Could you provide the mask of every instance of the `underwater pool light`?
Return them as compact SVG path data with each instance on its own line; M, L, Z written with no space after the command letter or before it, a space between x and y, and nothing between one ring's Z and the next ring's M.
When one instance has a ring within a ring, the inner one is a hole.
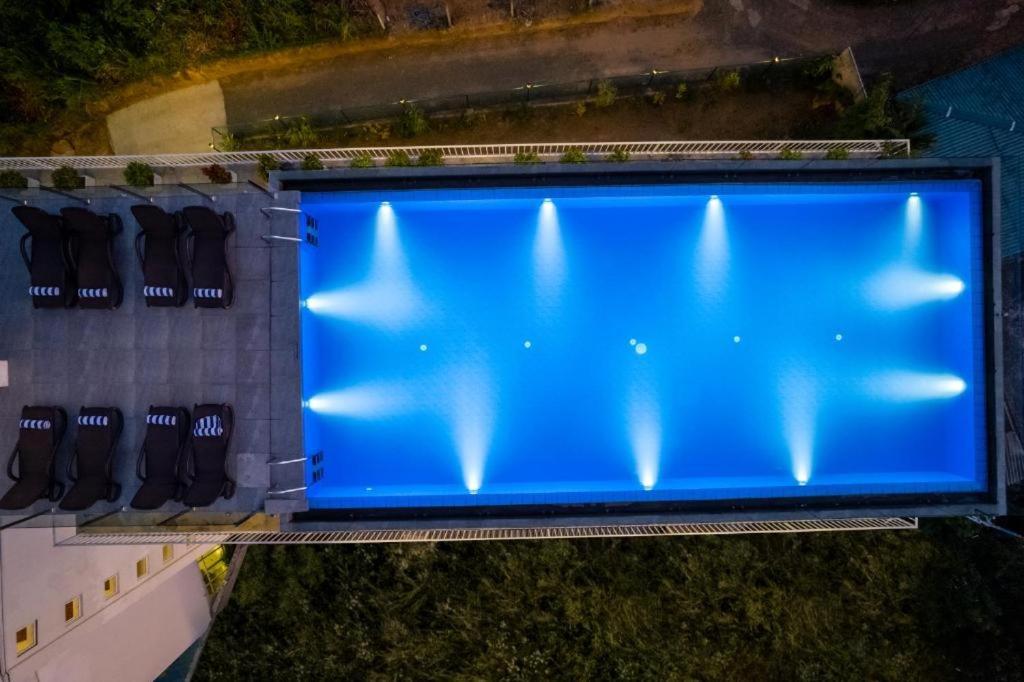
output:
M879 309L888 310L900 310L931 302L951 300L961 294L965 289L964 281L955 275L942 273L933 273L906 266L895 266L876 275L865 284L864 292L869 302Z
M640 342L635 345L634 349L637 355L645 355L648 350L647 344Z
M966 382L961 378L952 374L937 374L905 371L892 371L879 373L869 376L865 381L867 392L876 398L898 402L907 402L923 400L932 400L953 398L962 394L967 388Z

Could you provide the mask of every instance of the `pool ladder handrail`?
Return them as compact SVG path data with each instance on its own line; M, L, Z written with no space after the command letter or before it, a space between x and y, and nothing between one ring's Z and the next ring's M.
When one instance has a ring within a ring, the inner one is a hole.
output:
M308 213L305 213L302 209L296 208L270 206L272 207L261 207L260 210L268 219L271 218L270 212L274 211L297 214L304 214L311 218ZM271 234L260 235L263 240L269 243L275 240L293 243L303 243L302 238Z

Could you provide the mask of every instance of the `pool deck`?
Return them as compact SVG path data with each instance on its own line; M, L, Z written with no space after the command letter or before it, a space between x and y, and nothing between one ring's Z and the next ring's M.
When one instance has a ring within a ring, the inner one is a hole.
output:
M27 292L28 277L19 254L18 241L25 230L4 204L0 217L0 359L9 362L9 387L0 389L0 439L6 456L17 439L20 408L26 404L60 405L68 411L70 425L59 452L57 476L66 482L65 465L71 454L76 427L73 423L80 406L117 406L125 413L125 426L115 460L115 478L124 488L118 503L99 502L88 511L88 517L116 511L129 503L139 484L135 475L136 457L145 432L145 417L149 404L192 406L196 403L227 402L233 405L236 419L227 466L239 485L233 500L219 500L206 510L215 512L264 510L268 488L295 482L270 478L289 473L267 465L268 459L295 457L300 451L297 309L297 257L295 245L276 241L272 247L260 237L268 232L295 235L296 214L279 212L268 218L260 209L269 206L295 207L299 195L285 192L276 199L245 184L203 189L218 192L215 202L176 186L137 191L154 195L154 204L171 211L198 204L233 213L239 230L229 240L229 262L236 284L236 299L231 309L196 309L190 300L183 308L148 308L141 294L142 276L132 243L139 228L129 209L142 201L111 188L89 188L74 194L91 199L88 206L63 196L29 189L18 194L31 205L54 213L66 206L83 206L100 214L118 213L125 230L116 240L115 261L125 288L124 304L114 311L72 309L34 310ZM7 512L16 516L48 511L53 504L42 499L24 512ZM169 516L186 508L172 501L157 511ZM5 475L0 478L0 494L12 484Z
M115 478L125 487L118 504L99 503L72 522L124 519L131 526L169 529L173 516L187 509L173 502L154 514L114 514L128 504L137 487L135 464L148 405L230 401L235 407L236 423L228 465L239 486L235 497L204 510L210 514L280 514L283 529L441 528L657 524L702 520L941 516L1005 512L1005 479L1002 425L1002 339L999 332L1003 303L997 286L993 293L992 386L995 454L990 502L898 506L886 500L860 507L837 500L824 507L794 503L786 507L656 511L607 510L589 515L578 508L535 515L505 511L484 518L428 517L371 520L298 514L307 508L303 493L268 497L267 492L305 486L304 464L269 466L268 461L301 458L297 251L293 243L264 241L260 235L297 236L295 213L263 214L263 207L299 207L299 191L447 183L465 181L474 186L505 183L510 177L531 175L539 182L578 182L626 172L638 179L676 177L730 182L771 178L815 179L829 173L850 176L993 166L993 159L912 159L908 160L804 161L695 161L479 166L278 172L271 178L276 197L245 185L220 186L215 204L186 189L168 186L142 192L155 195L153 203L171 211L199 203L234 212L239 232L229 241L229 259L236 281L236 303L228 310L146 308L141 296L141 277L132 246L137 227L129 207L141 201L111 188L92 188L75 193L91 200L92 211L120 214L126 231L118 238L115 257L125 286L125 302L118 311L68 310L33 310L26 292L28 278L17 250L23 229L3 202L0 218L0 360L9 362L9 387L0 389L0 444L8 454L17 438L19 408L26 403L63 405L73 420L80 405L117 405L125 413L126 425L115 463ZM2 192L52 212L80 202L32 189ZM993 277L999 283L999 191L996 171L990 209L994 234ZM47 513L53 505L43 500L24 512L0 512L4 524L35 513L55 521L68 515ZM71 425L58 457L57 470L62 481L75 430ZM0 495L11 485L5 475L0 477Z

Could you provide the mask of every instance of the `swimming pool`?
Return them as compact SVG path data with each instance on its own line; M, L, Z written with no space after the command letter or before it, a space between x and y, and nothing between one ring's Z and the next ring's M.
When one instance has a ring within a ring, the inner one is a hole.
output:
M363 510L698 504L722 506L756 500L857 500L907 496L969 496L990 490L992 439L983 188L979 179L851 181L631 183L625 178L598 185L387 188L302 194L302 209L310 216L300 257L303 432L310 508Z

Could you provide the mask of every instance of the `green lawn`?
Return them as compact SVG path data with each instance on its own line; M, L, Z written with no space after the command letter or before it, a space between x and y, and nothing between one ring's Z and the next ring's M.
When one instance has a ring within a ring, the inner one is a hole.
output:
M1024 622L1018 612L1024 601L1024 545L963 521L925 521L922 531L573 541L535 541L400 545L257 547L249 552L232 601L214 626L195 679L588 679L861 680L1021 679L1024 674Z

